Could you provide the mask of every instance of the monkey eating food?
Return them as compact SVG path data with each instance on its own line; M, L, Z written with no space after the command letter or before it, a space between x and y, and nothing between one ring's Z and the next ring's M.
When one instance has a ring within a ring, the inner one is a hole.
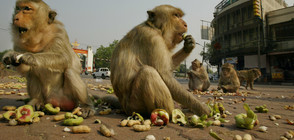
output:
M17 0L16 3L11 25L13 41L14 45L13 50L5 54L3 58L3 62L8 65L12 65L16 67L17 71L26 77L27 81L27 90L31 99L28 104L33 105L37 111L42 108L46 103L50 103L64 110L71 110L77 106L81 107L83 112L82 116L85 118L94 115L95 112L91 100L88 95L86 86L80 76L81 66L79 59L71 47L67 33L64 28L63 24L54 17L58 14L51 10L47 4L41 0Z
M190 109L196 114L200 115L209 113L208 107L200 102L179 83L177 81L172 75L172 71L189 55L195 46L195 42L192 36L188 35L183 39L182 35L187 31L187 23L181 18L185 15L182 10L169 5L162 5L154 8L153 10L147 11L148 15L148 19L144 22L136 26L121 39L113 53L111 61L111 80L115 93L118 98L122 108L126 113L130 115L135 112L145 115L150 115L153 110L159 108L164 109L171 115L172 111L174 108L174 100L177 102L182 104ZM173 49L184 39L184 47L174 54L173 53Z

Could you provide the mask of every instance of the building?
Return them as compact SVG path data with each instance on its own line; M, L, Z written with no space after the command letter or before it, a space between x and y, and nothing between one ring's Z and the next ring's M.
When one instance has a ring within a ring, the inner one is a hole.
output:
M268 46L267 53L267 58L268 62L267 73L270 73L270 77L272 81L294 81L294 6L273 11L266 13L266 39L265 37L267 48Z
M283 0L223 0L215 7L214 18L211 25L214 29L214 35L211 41L211 45L215 48L211 51L213 57L209 60L211 64L220 66L224 63L229 62L235 65L237 70L255 68L260 68L263 75L261 79L265 81L280 80L291 80L285 78L285 71L289 71L288 66L280 66L283 64L277 64L273 61L277 58L290 61L292 67L293 63L293 54L289 53L289 50L294 51L293 38L293 32L287 32L288 26L289 25L293 26L293 19L292 15L294 14L293 8L287 6ZM281 29L281 27L285 27L285 29ZM284 58L285 55L289 56Z

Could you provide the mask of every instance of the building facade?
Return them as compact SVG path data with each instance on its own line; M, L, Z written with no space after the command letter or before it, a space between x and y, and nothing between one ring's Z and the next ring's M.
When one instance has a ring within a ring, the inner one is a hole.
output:
M234 64L237 70L256 68L260 68L263 75L262 80L266 81L291 80L291 78L287 79L285 77L289 72L284 71L288 71L293 64L293 58L291 61L289 50L294 50L293 39L293 32L289 33L287 31L293 24L292 16L294 11L292 7L287 7L286 3L282 0L223 0L215 7L214 18L211 25L214 29L214 35L211 41L211 44L214 48L212 52L213 57L209 60L211 64L221 66L224 62L229 62ZM275 60L284 58L291 66L283 66L287 64L276 64Z

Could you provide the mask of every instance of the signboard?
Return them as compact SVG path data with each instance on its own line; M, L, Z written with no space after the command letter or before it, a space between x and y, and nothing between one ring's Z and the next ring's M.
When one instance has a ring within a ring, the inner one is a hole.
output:
M229 58L225 58L224 63L237 64L238 62L238 58L236 57L227 57Z
M208 26L201 25L201 39L207 40L211 40L213 35L213 28L212 28Z

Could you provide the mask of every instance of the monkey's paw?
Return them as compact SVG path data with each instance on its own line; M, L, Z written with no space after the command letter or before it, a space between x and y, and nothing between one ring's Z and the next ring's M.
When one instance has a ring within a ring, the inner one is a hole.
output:
M187 35L184 40L185 41L184 44L184 48L183 48L186 53L190 53L195 47L195 42L194 38L190 35Z
M19 60L18 62L18 57L16 57L20 55L20 53L12 51L11 51L9 52L8 52L4 55L2 61L3 59L3 62L7 65L19 66L20 64Z
M34 58L33 54L27 53L24 54L19 56L19 62L22 63L29 65L36 65L37 64L36 61L35 56Z
M83 106L85 107L81 106L82 110L81 108L82 115L80 115L84 118L87 118L93 116L95 113L96 112L93 106Z
M37 99L31 99L28 103L28 105L32 105L35 110L40 110L44 107L44 103L40 101Z

